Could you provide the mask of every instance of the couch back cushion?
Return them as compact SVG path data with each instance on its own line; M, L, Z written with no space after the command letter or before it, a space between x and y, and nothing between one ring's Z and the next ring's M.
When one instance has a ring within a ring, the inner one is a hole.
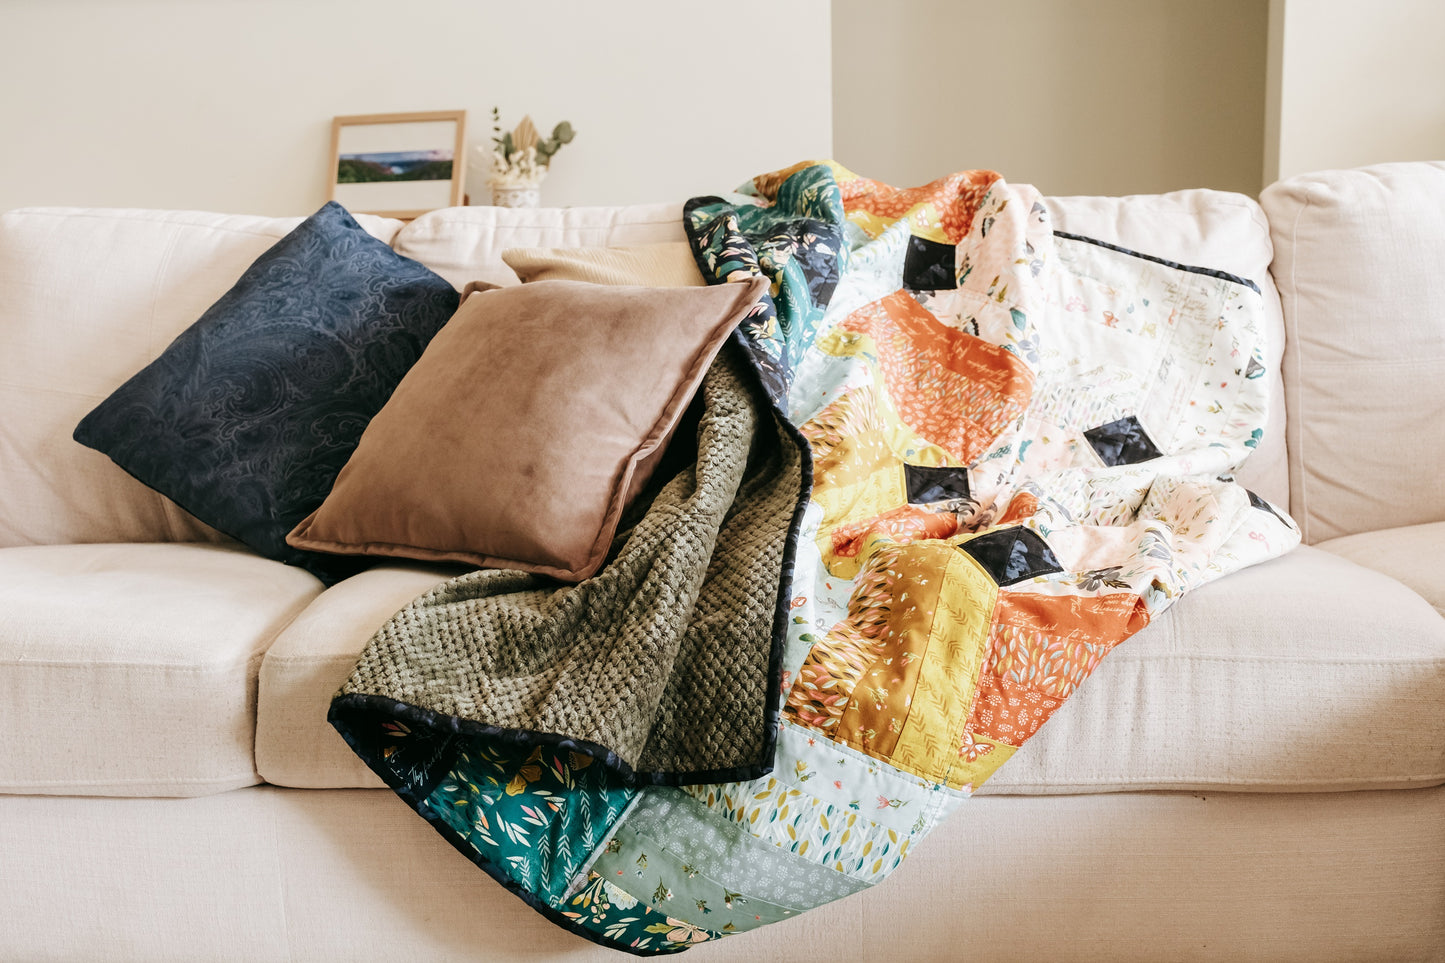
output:
M1269 186L1260 196L1274 239L1273 274L1282 300L1287 336L1283 369L1288 402L1291 509L1308 544L1359 532L1445 519L1445 263L1445 162L1420 162L1300 175Z
M227 290L257 257L303 220L177 212L124 210L26 209L0 215L0 413L0 547L89 542L223 541L224 537L133 478L106 457L71 440L77 421L155 357ZM357 219L373 235L390 244L401 223L363 216Z
M73 542L222 540L221 536L124 473L105 457L70 440L79 418L152 359L226 291L257 257L302 220L152 211L30 209L0 217L0 410L10 416L0 421L0 546ZM612 247L684 242L681 203L605 207L517 210L483 206L439 209L407 224L359 215L361 225L405 256L421 261L459 288L476 279L506 285L520 283L500 254L512 247ZM1196 190L1159 195L1048 198L1058 228L1182 263L1212 267L1255 280L1265 292L1270 366L1277 368L1283 338L1276 297L1266 275L1271 256L1269 230L1258 205L1243 195ZM1288 499L1281 394L1276 371L1266 435L1239 477L1248 487L1281 506Z
M1262 291L1265 315L1262 326L1268 383L1268 413L1262 439L1237 476L1241 484L1282 508L1289 504L1284 387L1279 374L1285 339L1279 299L1268 275L1272 249L1269 225L1259 204L1243 194L1197 189L1157 195L1046 198L1057 230L1083 235L1181 264L1217 269L1255 282Z
M485 206L449 208L431 212L409 223L398 234L393 245L398 253L418 260L460 288L475 280L506 286L521 283L516 273L500 257L507 248L530 247L620 247L685 241L681 202L673 204L654 204L607 207L516 209Z
M1262 441L1238 476L1243 485L1282 507L1290 496L1285 449L1285 412L1279 370L1284 338L1279 301L1267 274L1272 255L1269 225L1258 203L1245 195L1201 189L1162 194L1119 197L1047 197L1057 229L1095 238L1186 265L1210 267L1249 279L1261 287L1265 304L1266 361L1270 369L1269 415ZM417 259L459 287L476 279L504 285L519 283L517 275L500 257L508 247L554 247L628 246L684 241L681 203L632 206L526 210L489 207L450 208L425 214L402 229L393 245L400 254Z

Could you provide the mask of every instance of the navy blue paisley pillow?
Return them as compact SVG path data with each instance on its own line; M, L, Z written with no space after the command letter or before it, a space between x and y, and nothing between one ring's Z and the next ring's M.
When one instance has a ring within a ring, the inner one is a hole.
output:
M458 308L459 295L446 280L366 233L342 206L331 201L254 261L234 286L150 363L86 416L74 431L74 440L106 454L122 468L207 523L270 558L306 568L329 584L364 567L357 559L300 551L285 544L286 533L321 505L364 430L432 338Z

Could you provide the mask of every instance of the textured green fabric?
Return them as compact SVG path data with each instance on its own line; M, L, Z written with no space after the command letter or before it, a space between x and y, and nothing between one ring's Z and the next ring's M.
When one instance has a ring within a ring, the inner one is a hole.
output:
M437 724L466 736L502 737L529 747L548 741L595 754L610 768L644 774L643 781L685 781L735 770L765 771L770 764L776 725L779 594L787 578L790 530L807 489L802 441L783 427L735 344L729 342L704 381L695 460L670 474L618 535L611 560L597 576L574 586L516 572L482 570L454 579L413 602L378 631L340 692L333 715L344 727L348 705L400 703L409 725Z

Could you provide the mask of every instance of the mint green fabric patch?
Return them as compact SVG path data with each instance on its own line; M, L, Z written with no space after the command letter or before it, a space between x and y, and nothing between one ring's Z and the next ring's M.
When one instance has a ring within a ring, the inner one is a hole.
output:
M709 863L692 864L680 858L656 839L633 831L629 825L623 825L602 856L594 863L592 871L604 879L643 896L654 909L671 917L726 934L745 931L798 915L803 908L782 906L749 894L750 888L734 881L735 890L704 873L702 867L713 868Z
M645 791L627 815L624 829L652 840L667 840L668 852L686 867L707 867L709 875L723 888L795 912L839 899L866 888L866 884L789 852L753 834L710 808L681 788L654 787ZM618 836L594 866L594 871L610 866L615 879L617 857L634 861L642 852L630 849L632 838ZM718 905L709 899L710 909Z

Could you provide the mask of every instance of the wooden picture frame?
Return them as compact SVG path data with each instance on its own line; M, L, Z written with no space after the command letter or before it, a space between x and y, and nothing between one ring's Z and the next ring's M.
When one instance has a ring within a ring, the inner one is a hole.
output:
M465 110L335 116L332 125L328 200L337 201L350 211L410 220L433 209L462 204L465 171Z

